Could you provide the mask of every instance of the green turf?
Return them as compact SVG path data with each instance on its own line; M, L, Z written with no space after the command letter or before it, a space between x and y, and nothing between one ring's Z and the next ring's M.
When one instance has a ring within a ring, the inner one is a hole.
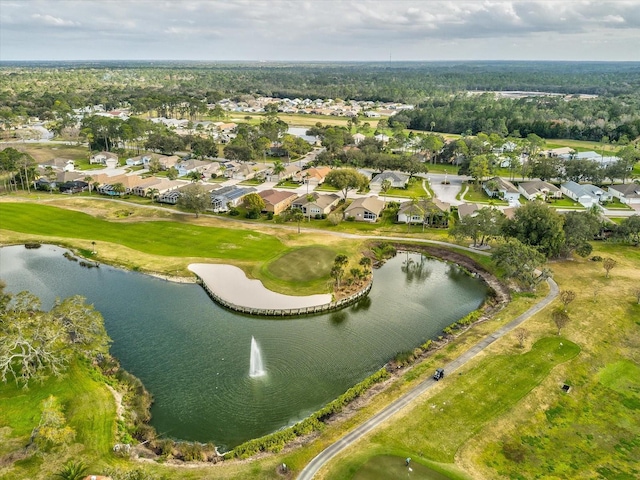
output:
M530 351L520 354L498 355L485 358L468 371L455 373L445 379L445 389L415 407L399 421L394 422L374 435L367 450L357 450L354 455L334 463L328 478L352 478L344 473L357 470L364 462L382 451L391 452L400 450L415 459L422 458L437 462L452 463L456 452L467 440L475 435L488 423L504 414L546 378L552 368L577 356L581 347L561 337L543 337L533 345Z
M628 360L621 360L616 362L609 364L599 371L598 378L601 384L620 393L640 394L640 367Z
M296 249L286 253L267 265L268 272L273 276L291 282L306 282L328 277L334 260L336 256L336 252L330 248L319 246L311 246Z
M452 462L455 454L460 446L469 438L479 431L487 422L503 414L528 393L545 378L553 367L574 357L579 353L580 349L576 344L560 337L548 337L537 341L529 352L518 355L501 355L487 358L467 372L449 377L451 384L442 392L428 399L428 408L414 409L414 414L376 437L407 449L422 452L426 457L436 461Z
M83 213L43 205L20 203L0 203L0 229L45 236L60 236L71 238L111 242L150 254L165 256L192 257L230 259L245 261L265 261L277 255L284 250L284 246L277 238L248 230L196 226L173 221L161 221L130 223L111 222L99 219Z
M407 467L405 458L387 455L381 455L369 459L356 473L352 478L355 480L381 480L407 478L417 480L448 480L451 478L446 475L422 465L414 460L410 461Z
M91 463L111 457L111 449L115 440L115 403L112 395L103 383L95 379L90 366L82 362L73 362L63 377L58 378L52 377L41 384L31 383L28 390L17 387L14 383L0 383L0 428L10 432L0 445L0 456L28 443L32 430L38 425L42 411L42 401L50 395L55 396L63 407L68 424L76 431L75 443L83 445L80 450L85 463ZM1 478L36 478L35 472L41 473L42 463L39 458L17 462L16 467L6 474L0 473ZM44 458L44 466L60 459L68 453L64 448L53 454L56 458Z

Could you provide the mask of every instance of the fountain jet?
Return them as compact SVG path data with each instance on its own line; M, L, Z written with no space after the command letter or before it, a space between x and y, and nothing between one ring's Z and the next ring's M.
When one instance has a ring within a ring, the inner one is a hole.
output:
M266 375L264 368L260 350L258 345L254 337L252 335L251 342L250 363L250 367L249 376L253 378L260 377Z

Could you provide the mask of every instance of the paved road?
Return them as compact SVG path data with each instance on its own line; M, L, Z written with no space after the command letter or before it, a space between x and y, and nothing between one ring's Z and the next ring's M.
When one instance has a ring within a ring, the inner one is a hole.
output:
M467 180L469 177L447 174L441 174L429 173L427 176L430 182L430 185L436 197L440 200L453 206L457 206L463 203L465 203L455 198L461 190L463 181ZM445 180L450 183L446 184L441 183Z
M380 412L350 432L316 456L299 474L298 480L311 480L322 467L335 456L404 408L416 399L437 382L429 377L406 394L399 398ZM558 294L558 285L551 279L547 280L551 290L546 297L528 310L509 323L483 339L456 359L443 366L447 375L455 371L464 365L494 342L521 324L529 318L543 309L553 301Z

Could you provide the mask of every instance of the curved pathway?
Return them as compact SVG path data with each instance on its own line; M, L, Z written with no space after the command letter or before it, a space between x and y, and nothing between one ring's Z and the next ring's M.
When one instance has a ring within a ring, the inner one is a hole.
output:
M298 476L298 480L311 480L314 476L329 460L390 418L416 399L437 382L429 377L407 393L396 400L381 411L324 450L310 461ZM557 297L559 289L555 281L549 278L547 282L550 288L548 295L538 303L516 318L493 333L489 335L451 362L443 366L446 372L454 372L468 362L494 342L517 327L532 316L546 307Z

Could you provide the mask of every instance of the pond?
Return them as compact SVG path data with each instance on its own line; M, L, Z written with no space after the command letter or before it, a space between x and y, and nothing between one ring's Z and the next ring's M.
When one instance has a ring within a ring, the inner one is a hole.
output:
M56 297L64 298L77 294L86 297L104 316L107 331L113 340L111 350L126 370L139 377L154 397L151 423L160 434L179 439L214 442L218 446L228 448L299 421L381 367L399 352L412 349L428 339L437 337L442 329L478 307L484 300L487 290L485 284L454 265L412 253L400 253L374 272L374 283L369 297L356 305L330 314L300 318L281 319L248 317L225 310L214 303L199 285L174 283L138 273L102 265L88 270L63 257L64 249L45 245L35 251L16 246L0 248L0 278L5 281L9 292L29 290L40 297L44 308L50 308ZM265 375L249 376L252 337L256 339Z

